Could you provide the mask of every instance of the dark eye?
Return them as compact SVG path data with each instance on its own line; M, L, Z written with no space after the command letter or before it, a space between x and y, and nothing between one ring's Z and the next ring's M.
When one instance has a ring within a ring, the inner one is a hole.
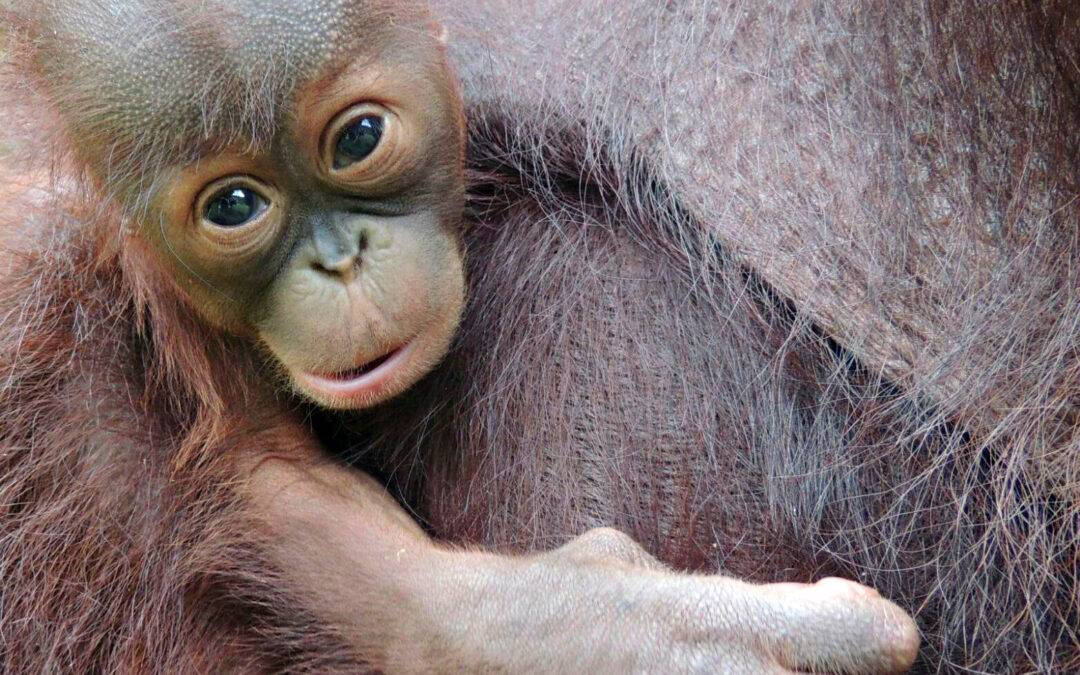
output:
M265 200L255 191L247 187L231 186L220 191L208 200L205 207L205 217L207 221L222 227L235 227L245 224L260 213L265 206Z
M341 130L335 143L334 168L341 168L362 160L371 154L378 145L382 137L384 124L381 116L368 114L360 117Z

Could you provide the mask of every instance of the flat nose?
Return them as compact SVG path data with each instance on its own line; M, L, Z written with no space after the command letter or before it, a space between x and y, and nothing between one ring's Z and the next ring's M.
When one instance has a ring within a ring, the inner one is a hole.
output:
M330 224L326 223L316 227L313 234L315 254L311 263L313 269L328 275L339 277L346 282L350 282L362 264L363 254L367 247L367 233L363 227L350 227L348 223Z

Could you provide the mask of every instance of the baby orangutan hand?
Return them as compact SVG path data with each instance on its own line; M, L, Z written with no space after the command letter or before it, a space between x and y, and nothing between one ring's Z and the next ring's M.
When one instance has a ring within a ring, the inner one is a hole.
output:
M868 588L840 579L825 579L814 584L753 585L728 577L679 574L667 569L624 534L610 529L594 529L553 552L517 557L443 547L432 541L374 479L330 462L274 458L257 463L249 488L256 514L269 528L276 563L304 590L317 614L339 626L361 655L386 672L700 672L755 673L826 672L879 673L903 672L914 662L919 642L916 625L903 611Z

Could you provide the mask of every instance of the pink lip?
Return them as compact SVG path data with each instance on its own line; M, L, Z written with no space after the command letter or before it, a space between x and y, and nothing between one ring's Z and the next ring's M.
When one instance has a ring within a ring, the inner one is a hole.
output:
M296 371L295 375L306 388L319 395L339 400L360 401L376 399L383 393L395 373L407 359L415 341L410 341L385 355L366 362L370 363L383 359L381 363L369 370L364 370L364 364L352 370L361 372L352 376L350 371L332 374L320 374Z

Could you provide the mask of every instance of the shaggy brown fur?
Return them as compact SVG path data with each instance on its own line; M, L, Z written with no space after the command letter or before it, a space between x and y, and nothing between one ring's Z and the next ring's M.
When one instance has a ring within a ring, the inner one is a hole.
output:
M250 419L257 429L239 426L225 411L267 407L221 377L226 371L213 365L241 357L188 319L178 306L161 306L160 296L140 297L130 265L101 242L96 219L76 220L72 214L35 205L34 244L13 254L19 256L0 293L2 312L0 466L0 659L6 672L92 672L105 668L149 673L168 663L177 672L205 672L222 668L261 672L271 669L355 670L356 665L334 633L303 613L261 553L256 524L248 520L232 488L237 447L269 444L249 434L278 428L283 420ZM152 346L162 338L176 346L165 354ZM204 383L198 391L184 385Z
M243 350L205 327L169 288L139 250L122 244L122 215L102 203L98 186L81 176L59 148L72 147L21 75L10 73L3 94L3 202L0 206L0 459L0 665L4 672L155 672L167 664L172 672L359 671L352 649L305 610L267 560L261 525L248 517L236 488L238 448L280 448L279 431L300 428L255 386L262 376Z
M1071 3L799 3L492 3L444 6L470 106L475 216L469 234L471 304L456 352L431 380L375 418L376 435L351 446L365 465L381 465L441 536L514 548L546 547L593 525L623 528L664 560L692 569L721 569L759 579L805 579L826 572L853 577L902 602L925 631L920 671L1067 672L1080 668L1080 459L1077 406L1080 401L1080 11Z

